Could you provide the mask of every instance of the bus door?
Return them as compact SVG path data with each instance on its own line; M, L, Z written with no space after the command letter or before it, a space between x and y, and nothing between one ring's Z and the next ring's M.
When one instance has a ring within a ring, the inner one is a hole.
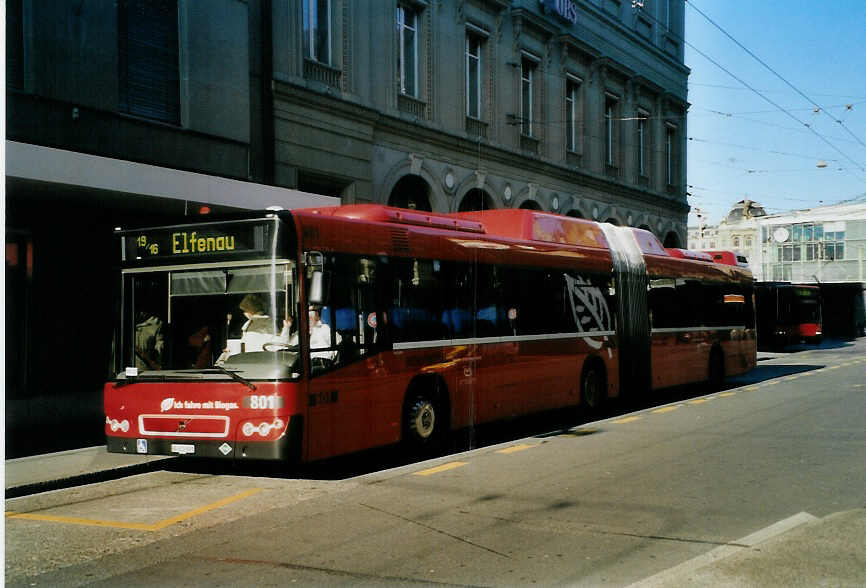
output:
M709 347L706 340L707 332L698 326L701 322L696 318L700 308L697 294L686 280L679 278L658 277L650 280L649 301L650 316L652 323L652 339L651 348L653 388L664 388L702 379L698 371L705 369L706 361L701 359L703 353L709 356Z
M395 399L395 378L389 377L381 354L380 315L377 311L376 286L376 261L372 258L346 254L329 254L322 257L322 295L308 304L304 353L308 379L307 443L309 459L356 451L369 447L396 441L399 436L400 401Z

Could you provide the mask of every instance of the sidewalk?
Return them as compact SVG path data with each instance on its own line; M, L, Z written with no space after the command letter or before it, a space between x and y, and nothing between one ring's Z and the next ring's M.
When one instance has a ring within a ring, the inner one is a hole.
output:
M793 527L767 538L745 538L729 546L724 546L633 584L631 588L727 586L804 586L860 587L866 585L866 509L859 509L836 513L819 520L803 512L791 519L798 519Z
M174 458L170 456L148 455L135 455L108 453L104 445L79 449L6 460L4 476L6 496L21 494L23 490L44 486L48 489L59 486L65 481L77 480L86 483L88 478L107 477L117 477L122 471L124 475L130 474L129 470L147 470L156 462Z

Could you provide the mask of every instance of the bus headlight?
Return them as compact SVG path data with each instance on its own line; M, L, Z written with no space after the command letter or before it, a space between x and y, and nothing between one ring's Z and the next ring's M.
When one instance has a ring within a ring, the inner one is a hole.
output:
M245 421L241 427L241 431L244 437L250 437L257 436L261 438L265 438L276 439L284 433L286 424L281 418L274 418L271 422L257 420L259 419Z
M116 432L119 430L125 433L129 431L130 426L129 421L125 419L121 421L117 421L116 419L112 419L106 416L106 423L112 432Z

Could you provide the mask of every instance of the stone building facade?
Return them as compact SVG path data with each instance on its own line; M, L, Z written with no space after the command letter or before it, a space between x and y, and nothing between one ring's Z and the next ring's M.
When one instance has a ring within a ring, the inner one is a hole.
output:
M6 4L6 349L6 435L8 456L24 450L63 448L63 442L92 430L88 443L101 442L101 388L106 376L117 287L114 227L175 222L202 211L375 202L440 211L520 206L647 228L669 245L681 245L686 237L685 155L688 70L683 63L684 0L130 0L7 0Z
M683 1L621 2L617 0L484 0L363 2L350 0L300 0L274 4L274 45L275 179L305 191L338 195L346 202L376 202L445 212L483 208L526 207L650 229L670 245L684 244L687 207L685 196L686 87L688 70L683 63Z

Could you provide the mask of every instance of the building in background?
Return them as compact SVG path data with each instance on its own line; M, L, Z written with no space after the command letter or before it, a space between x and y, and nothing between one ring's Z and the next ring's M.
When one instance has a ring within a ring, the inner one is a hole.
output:
M760 241L757 237L759 220L767 215L764 209L759 203L746 199L735 204L726 216L718 225L708 225L703 222L703 215L697 211L698 225L688 227L688 249L697 250L707 250L722 249L735 251L739 255L745 256L749 260L752 271L756 274L756 269L752 262L760 256Z
M649 229L671 246L684 243L687 206L685 190L686 93L688 70L683 63L683 0L632 3L615 0L460 0L444 1L406 0L369 3L346 0L274 2L274 45L275 177L279 183L312 192L340 195L347 202L375 202L443 212L488 208L525 207Z
M851 282L864 282L864 255L866 251L866 199L856 202L825 206L768 216L760 219L758 225L760 232L760 255L755 259L753 267L762 280L780 280L800 283Z
M747 200L737 203L722 222L714 226L689 226L689 249L732 249L747 257L756 281L781 281L802 284L819 284L824 298L825 333L831 336L853 337L864 333L864 297L866 245L866 196L848 202L770 215L758 204Z
M630 3L617 0L139 0L8 0L6 27L7 115L6 240L6 437L9 456L79 443L82 429L94 435L84 442L102 442L101 385L105 378L116 297L114 227L167 222L208 210L373 202L442 212L507 207L532 208L650 229L668 246L681 246L686 237L685 155L688 70L683 63L684 0ZM34 446L45 430L53 430L52 445Z

